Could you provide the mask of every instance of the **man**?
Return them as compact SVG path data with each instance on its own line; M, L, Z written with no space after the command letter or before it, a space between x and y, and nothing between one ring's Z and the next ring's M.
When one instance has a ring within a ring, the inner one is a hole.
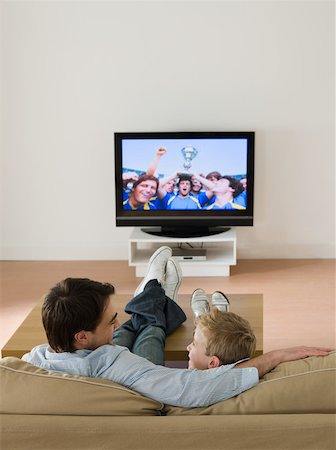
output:
M145 174L140 176L137 181L135 181L129 193L129 197L123 201L123 210L153 210L157 209L154 203L151 199L155 197L159 185L159 181L156 177L149 175Z
M248 178L244 177L239 180L239 181L243 187L243 190L238 196L234 197L233 202L241 205L242 206L246 207L247 203L247 179Z
M156 360L163 359L165 337L185 320L185 315L176 303L181 277L180 269L172 257L172 250L168 247L161 247L152 256L149 262L147 274L137 289L134 297L126 306L125 311L131 314L131 319L118 329L117 314L113 304L113 289L111 285L80 279L68 279L52 288L46 297L42 309L43 322L47 335L49 344L40 345L27 354L22 359L39 367L71 374L109 379L163 403L184 407L200 407L209 405L234 396L256 385L260 376L275 367L280 362L303 358L312 355L327 355L329 349L301 348L275 351L242 363L225 365L205 371L166 368L155 364L142 356L147 356Z
M179 180L177 184L178 192L174 195L166 193L162 200L161 200L166 209L171 210L192 210L201 209L201 206L199 202L197 197L191 195L191 176L183 174L174 174L170 177L174 178L178 176ZM159 197L163 197L160 194L159 192Z
M202 177L198 176L198 179L215 195L212 199L212 203L203 209L212 210L220 209L227 210L242 210L246 209L246 207L234 202L234 199L240 195L243 191L243 186L238 180L233 177L229 176L223 176L215 182L210 181Z
M196 197L201 207L208 203L212 196L213 195L211 191L204 191L203 188L202 183L198 180L196 175L192 175L191 180L191 188L190 195Z

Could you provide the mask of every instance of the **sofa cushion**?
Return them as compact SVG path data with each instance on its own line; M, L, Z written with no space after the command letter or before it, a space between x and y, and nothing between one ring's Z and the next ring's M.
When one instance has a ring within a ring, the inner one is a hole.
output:
M331 414L283 414L259 415L205 416L138 417L127 417L89 416L5 415L1 415L1 450L158 450L312 450L335 450L335 416Z
M190 409L166 406L166 414L171 415L190 415L213 414L219 415L230 414L279 414L320 413L329 413L336 412L336 352L324 357L312 357L300 360L280 364L272 371L264 376L258 385L233 398L217 403L206 408L194 408Z
M0 360L1 398L1 413L10 414L26 414L85 415L129 416L138 415L160 415L160 410L164 407L161 403L147 398L116 383L99 378L91 378L44 370L14 357L6 357Z

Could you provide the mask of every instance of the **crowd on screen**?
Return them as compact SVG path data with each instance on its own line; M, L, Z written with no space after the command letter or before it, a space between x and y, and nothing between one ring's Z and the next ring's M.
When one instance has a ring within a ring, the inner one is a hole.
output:
M176 172L167 177L157 178L155 174L159 160L166 153L166 149L162 148L157 150L155 157L149 166L146 172L142 173L135 171L124 171L122 176L123 180L123 208L126 210L202 210L246 210L247 180L244 175L239 178L222 174L217 171L210 172L206 176L202 173L182 173Z

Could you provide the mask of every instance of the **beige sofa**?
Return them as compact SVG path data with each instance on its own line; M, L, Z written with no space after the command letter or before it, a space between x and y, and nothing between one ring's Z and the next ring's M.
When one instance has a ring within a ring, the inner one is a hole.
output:
M214 450L218 449L267 450L336 450L335 414L336 404L336 358L334 353L326 357L314 357L299 361L282 364L265 376L257 386L233 398L205 408L186 409L173 407L151 400L112 382L45 371L13 357L0 359L1 384L1 450L70 450L131 449Z

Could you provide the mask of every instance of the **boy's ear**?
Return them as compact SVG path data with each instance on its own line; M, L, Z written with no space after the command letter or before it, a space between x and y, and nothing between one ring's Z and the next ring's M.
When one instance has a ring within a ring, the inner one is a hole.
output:
M221 366L221 362L219 358L216 356L211 356L208 364L208 368L215 368Z
M86 332L87 331L82 330L81 331L75 334L74 339L77 345L77 346L82 347L82 348L86 346L88 342L88 336Z

